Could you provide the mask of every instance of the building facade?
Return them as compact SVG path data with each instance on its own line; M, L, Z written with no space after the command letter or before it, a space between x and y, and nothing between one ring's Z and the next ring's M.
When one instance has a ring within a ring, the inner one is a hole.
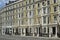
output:
M0 10L0 11L1 16L0 14L1 18L0 20L2 21L0 23L2 31L2 35L14 35L27 36L31 36L44 37L60 37L60 31L59 33L60 29L60 0L22 0L20 1L16 1L12 3L7 4L4 8Z

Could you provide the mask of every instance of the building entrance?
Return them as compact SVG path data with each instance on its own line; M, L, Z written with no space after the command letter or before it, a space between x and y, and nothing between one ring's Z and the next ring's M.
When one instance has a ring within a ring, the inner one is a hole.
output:
M52 37L55 36L56 32L56 27L52 27Z
M56 28L54 26L52 29L54 36L56 32L56 30L55 32Z

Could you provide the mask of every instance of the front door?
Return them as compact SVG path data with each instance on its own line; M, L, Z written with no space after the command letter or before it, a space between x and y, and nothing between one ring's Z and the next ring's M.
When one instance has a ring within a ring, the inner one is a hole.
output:
M54 36L56 32L56 28L54 27L52 27L52 33Z

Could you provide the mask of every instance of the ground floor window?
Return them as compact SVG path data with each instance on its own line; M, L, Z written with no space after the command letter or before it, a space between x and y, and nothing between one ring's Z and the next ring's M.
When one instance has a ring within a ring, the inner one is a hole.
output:
M12 33L12 28L6 28L5 33L6 34L11 35Z

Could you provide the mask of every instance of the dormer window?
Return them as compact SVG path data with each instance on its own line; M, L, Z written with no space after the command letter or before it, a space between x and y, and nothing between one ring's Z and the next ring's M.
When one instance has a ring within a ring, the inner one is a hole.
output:
M57 11L57 7L55 6L54 8L54 12L56 12Z
M33 9L35 6L36 5L33 5Z
M43 0L42 5L45 6L45 2Z
M38 7L40 7L40 3L38 3Z
M54 0L54 4L55 3L58 1Z
M31 0L29 0L29 3L31 3Z
M45 15L46 11L46 7L43 8L43 12Z
M54 20L57 20L57 16L54 16Z
M47 1L47 5L50 5L50 1Z

